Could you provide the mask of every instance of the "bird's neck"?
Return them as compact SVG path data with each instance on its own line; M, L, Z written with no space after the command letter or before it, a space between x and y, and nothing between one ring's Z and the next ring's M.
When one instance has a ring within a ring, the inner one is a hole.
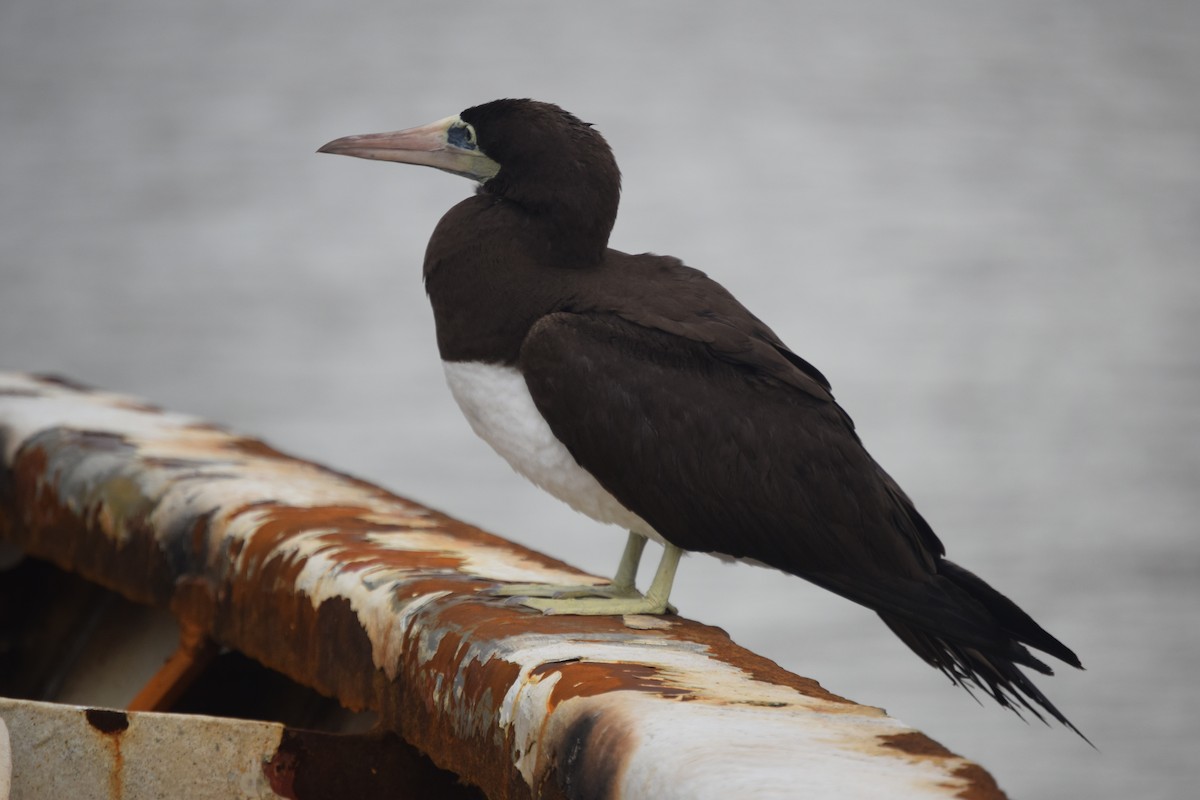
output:
M567 242L555 219L529 213L513 203L482 193L459 203L441 219L428 245L424 269L425 284L434 312L439 347L443 360L515 364L520 347L531 326L544 315L569 308L575 292L571 284L580 274L602 269L607 234L585 246L577 239Z
M557 264L564 267L587 267L600 261L604 256L617 213L620 193L619 181L609 181L592 177L578 170L554 169L547 176L531 175L522 180L510 179L503 170L479 189L480 196L497 199L504 204L514 223L532 232L540 247L546 250Z

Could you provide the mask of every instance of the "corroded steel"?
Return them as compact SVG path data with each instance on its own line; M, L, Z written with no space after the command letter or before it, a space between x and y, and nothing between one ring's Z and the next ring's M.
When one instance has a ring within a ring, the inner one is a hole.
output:
M385 726L493 798L558 797L657 798L837 796L858 797L1002 797L988 773L873 708L856 705L733 644L722 631L674 616L624 618L545 616L488 593L502 582L577 582L593 580L563 564L372 486L189 417L54 379L0 373L0 537L136 600L170 606L182 622L355 709L374 708Z

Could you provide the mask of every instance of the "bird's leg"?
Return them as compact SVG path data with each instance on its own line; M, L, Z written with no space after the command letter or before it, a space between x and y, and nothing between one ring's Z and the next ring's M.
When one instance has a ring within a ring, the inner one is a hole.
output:
M647 540L643 535L630 531L627 540L622 557L612 582L612 588L617 591L627 593L636 591L636 578L639 565Z
M614 578L609 584L584 584L580 585L552 584L507 584L497 587L492 593L497 595L508 596L558 598L574 598L589 597L602 598L638 596L635 585L635 581L639 564L647 538L630 530L623 554Z
M682 549L670 544L664 544L664 552L650 586L645 595L645 599L657 605L661 606L662 610L654 613L670 610L673 614L675 612L668 602L679 562L683 553Z
M567 615L599 615L662 614L673 610L668 601L676 570L683 551L674 545L665 544L662 558L650 587L645 596L584 597L576 598L534 598L522 599L522 604L539 610L546 614Z

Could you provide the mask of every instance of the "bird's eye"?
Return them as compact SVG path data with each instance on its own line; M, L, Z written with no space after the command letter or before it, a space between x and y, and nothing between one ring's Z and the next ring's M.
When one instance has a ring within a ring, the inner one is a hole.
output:
M447 139L449 144L460 149L467 150L477 150L475 131L471 125L466 123L461 123L455 125L450 128L447 134Z

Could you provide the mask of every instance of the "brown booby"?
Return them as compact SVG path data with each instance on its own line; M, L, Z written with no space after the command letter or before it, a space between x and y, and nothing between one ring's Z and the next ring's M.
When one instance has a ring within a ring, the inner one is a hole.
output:
M424 274L449 388L475 431L524 476L584 514L630 531L625 551L611 585L575 587L522 585L509 588L523 603L548 613L590 614L664 613L681 552L696 551L766 565L799 576L875 611L908 647L959 685L975 684L1005 707L1022 706L1041 719L1035 704L1075 729L1017 666L1053 674L1029 646L1082 669L1076 654L978 576L944 558L943 544L895 481L868 454L822 372L795 353L717 282L670 256L628 254L607 247L620 195L620 174L608 144L593 127L551 103L509 99L486 103L420 128L336 139L319 152L430 166L480 182L476 194L451 208L436 226L425 255ZM634 589L638 562L647 538L663 544L665 554L645 596Z

